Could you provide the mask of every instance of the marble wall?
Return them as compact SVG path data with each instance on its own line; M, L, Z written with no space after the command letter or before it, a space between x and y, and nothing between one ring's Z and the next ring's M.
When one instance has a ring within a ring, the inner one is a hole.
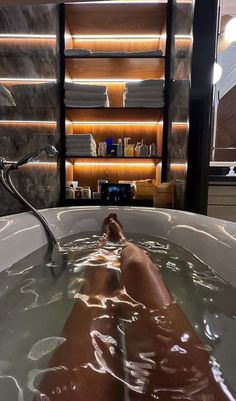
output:
M0 102L0 157L13 161L17 160L31 152L48 144L54 144L58 149L60 144L58 127L59 105L59 97L57 84L58 68L57 44L58 12L56 5L35 5L33 6L5 6L0 8L0 83L9 89L15 101L16 106L7 106ZM47 159L42 159L40 163L30 164L12 173L13 181L22 194L37 208L51 207L59 204L60 191L59 174L59 161L55 158L49 164ZM24 210L20 204L6 193L4 189L0 186L0 215L14 213Z
M186 187L188 150L189 116L189 105L190 85L191 71L192 37L192 28L194 5L192 0L187 3L177 0L174 5L173 14L173 30L172 53L172 72L170 88L170 122L168 140L168 179L174 183L175 189L175 198L174 203L176 209L184 209L185 205L185 195Z

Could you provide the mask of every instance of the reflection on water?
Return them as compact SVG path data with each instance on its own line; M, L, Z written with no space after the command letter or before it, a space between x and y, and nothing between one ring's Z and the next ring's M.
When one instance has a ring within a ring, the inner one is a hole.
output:
M137 236L131 240L140 246L149 256L160 272L175 302L165 309L151 310L130 297L122 284L119 258L120 248L110 242L100 250L97 245L98 237L93 235L82 238L72 239L64 245L64 254L60 255L54 253L51 258L35 266L25 262L0 274L2 283L7 283L8 291L1 289L0 306L0 401L117 401L159 400L164 401L210 401L233 400L236 393L236 350L234 338L236 333L236 291L193 255L187 251L161 238L142 238ZM134 286L142 286L137 276Z

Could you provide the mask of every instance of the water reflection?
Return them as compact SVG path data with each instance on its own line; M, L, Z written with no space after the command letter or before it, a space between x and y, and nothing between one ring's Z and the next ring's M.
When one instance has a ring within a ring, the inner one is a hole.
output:
M236 328L236 291L196 258L185 250L161 238L131 239L147 252L155 265L159 270L175 302L166 308L152 309L132 298L125 288L120 269L120 248L109 242L102 250L97 247L98 235L69 241L64 246L64 254L34 267L23 266L14 275L14 268L7 271L9 279L20 278L8 292L0 298L0 316L1 320L0 335L0 391L4 396L3 401L81 401L94 399L104 401L174 400L189 401L214 401L233 400L236 392L235 377L236 370L235 363L236 353L234 343ZM134 287L143 286L139 279L135 276ZM182 313L177 304L181 305Z

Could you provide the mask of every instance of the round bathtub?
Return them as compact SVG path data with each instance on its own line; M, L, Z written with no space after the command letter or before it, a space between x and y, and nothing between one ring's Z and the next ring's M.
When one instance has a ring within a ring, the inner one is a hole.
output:
M235 262L236 258L236 224L204 216L173 210L125 207L70 207L49 209L41 211L49 223L54 234L58 239L68 237L69 242L72 237L78 235L78 241L89 233L100 234L104 217L113 211L118 214L128 238L141 234L143 241L155 244L162 240L182 248L187 255L186 266L187 275L185 282L173 268L168 271L170 261L169 254L164 269L167 275L162 277L168 287L172 282L179 289L173 297L190 319L193 329L200 333L202 324L204 335L204 347L213 345L214 351L211 355L212 371L216 380L222 388L227 397L210 399L214 401L235 400L225 384L219 369L221 365L230 389L235 393L235 362L236 355L234 346L236 313L234 307L236 280ZM23 401L30 390L34 394L36 390L34 386L35 378L40 374L54 369L48 368L46 355L51 356L51 341L66 341L62 334L73 316L73 311L78 303L72 297L63 294L74 289L74 284L82 277L70 277L69 281L52 280L46 275L40 261L48 253L47 236L41 224L32 213L23 213L0 218L0 269L1 273L0 288L0 310L3 316L0 332L1 336L0 347L1 388L6 400L11 401L16 398L11 398L12 384L17 385L18 394L16 399ZM191 254L196 262L210 268L213 280L204 282L205 271L191 271ZM226 292L218 292L218 298L214 296L214 288L222 281ZM11 297L15 291L23 295L21 304ZM198 298L193 297L195 284L203 288L203 291L195 294ZM27 277L27 271L38 264L35 275L30 273ZM45 283L46 295L42 296L40 290L41 283ZM81 315L77 314L71 329L76 331L75 327ZM70 263L62 274L70 275ZM185 352L175 344L171 349ZM192 279L192 288L188 279L188 271ZM179 258L173 252L172 262ZM8 365L15 357L17 362ZM182 289L189 293L186 299L184 293ZM225 307L220 307L224 300L225 296ZM217 308L211 309L215 301ZM206 305L202 308L204 302L206 296ZM215 280L216 275L222 277ZM172 263L176 269L177 264ZM125 351L126 345L122 343Z
M57 238L93 231L99 233L101 229L103 219L107 214L115 211L123 223L125 232L129 234L135 233L167 238L167 239L188 250L213 269L225 280L236 288L236 223L229 222L205 216L174 210L127 207L68 207L64 208L45 209L41 211L48 221L53 232ZM21 213L0 218L0 272L38 249L47 243L47 236L41 224L32 213Z

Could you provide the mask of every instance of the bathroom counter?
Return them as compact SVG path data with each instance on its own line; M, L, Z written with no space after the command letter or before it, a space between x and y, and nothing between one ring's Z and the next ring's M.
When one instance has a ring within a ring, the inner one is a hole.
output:
M236 174L235 176L217 175L210 175L209 178L209 185L213 185L217 182L221 182L227 184L225 185L236 184Z
M208 216L220 218L222 219L236 222L236 177L231 176L219 175L209 175L208 202Z

